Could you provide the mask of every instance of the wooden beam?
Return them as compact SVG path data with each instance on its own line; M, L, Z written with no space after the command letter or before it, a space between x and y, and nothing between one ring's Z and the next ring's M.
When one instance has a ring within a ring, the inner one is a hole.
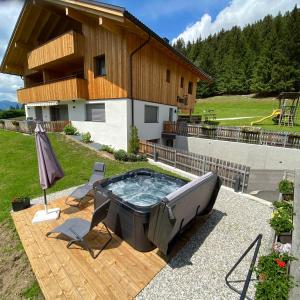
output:
M99 25L107 30L112 32L116 34L120 34L121 32L121 28L118 26L117 26L112 22L103 17L100 17L99 20Z
M23 49L24 50L29 51L33 49L33 45L28 43L24 43L20 41L18 41L14 43L14 47L19 49Z
M65 10L66 16L67 16L81 23L86 24L90 24L92 23L91 18L69 7L66 7Z

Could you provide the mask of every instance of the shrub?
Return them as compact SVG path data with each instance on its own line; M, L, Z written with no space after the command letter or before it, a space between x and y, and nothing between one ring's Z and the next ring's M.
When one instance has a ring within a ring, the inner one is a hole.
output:
M139 142L138 133L138 129L134 126L135 127L131 127L130 139L129 140L128 153L137 154L138 154L139 150Z
M114 156L116 160L125 161L129 160L128 159L128 155L126 151L121 149L121 150L116 151L114 152Z
M283 300L288 299L289 290L294 286L294 282L288 274L288 268L287 263L295 259L286 253L282 254L275 252L273 252L268 255L259 257L258 266L254 268L254 270L259 280L259 281L256 285L255 299L259 300L263 300L274 299Z
M129 160L127 161L134 162L138 161L138 156L136 154L130 153L129 152L127 159Z
M76 135L77 133L77 129L73 126L71 124L67 124L64 128L64 130L63 128L65 134L68 135Z
M87 133L83 133L81 134L81 138L82 142L86 143L90 143L91 141L91 135L88 131Z
M293 206L287 202L285 201L276 201L275 203L274 201L274 207L277 209L273 212L271 220L269 221L271 226L275 231L277 235L278 235L285 232L290 232L293 228L293 222L292 218L293 214Z
M148 161L147 155L145 154L141 154L143 155L137 155L137 161Z
M283 194L293 194L294 192L294 186L293 182L290 181L286 179L285 179L281 181L280 180L279 187L279 192Z
M105 151L109 153L114 154L115 150L114 148L108 145L102 145L100 149L101 151Z

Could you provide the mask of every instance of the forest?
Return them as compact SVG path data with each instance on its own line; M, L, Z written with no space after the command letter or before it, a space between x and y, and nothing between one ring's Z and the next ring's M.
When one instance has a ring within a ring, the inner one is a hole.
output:
M300 90L300 9L296 6L291 12L273 17L269 15L263 19L243 28L235 27L227 31L223 30L216 34L208 36L204 41L200 37L193 42L184 43L182 39L177 40L173 46L187 57L204 71L214 78L213 83L209 84L200 82L197 88L197 97L207 97L215 95L230 94L247 94L254 93L260 95L275 95L282 91L296 91Z

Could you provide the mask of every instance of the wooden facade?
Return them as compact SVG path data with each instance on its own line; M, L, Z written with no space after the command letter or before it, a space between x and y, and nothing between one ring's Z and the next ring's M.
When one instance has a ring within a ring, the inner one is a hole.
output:
M33 50L28 53L28 69L44 69L52 63L57 63L63 60L68 60L72 59L76 57L84 57L84 39L81 34L72 30L44 44Z
M210 80L210 77L196 67L144 25L123 9L113 6L77 1L58 0L52 1L44 0L32 2L27 1L21 15L2 64L0 71L24 76L25 89L18 91L18 98L21 103L54 100L69 100L74 95L87 100L100 99L112 99L129 98L176 106L182 109L189 110L193 108L195 101L197 80ZM59 85L59 89L53 94L51 81L70 76L81 73L81 78L87 80L87 92L84 87L83 81L72 81L76 91L70 91L70 81L63 80L55 85ZM95 57L104 55L106 73L102 76L95 76ZM14 60L19 50L20 57ZM145 44L141 49L137 50L144 42Z
M68 79L62 80L46 84L28 88L21 89L17 91L18 101L25 104L32 102L42 102L55 100L66 101L74 100L79 99L88 99L88 93L87 84L86 80L78 78L70 78Z

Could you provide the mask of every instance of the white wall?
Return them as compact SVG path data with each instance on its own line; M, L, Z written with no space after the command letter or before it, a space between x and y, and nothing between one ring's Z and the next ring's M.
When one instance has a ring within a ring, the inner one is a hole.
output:
M68 105L68 110L69 120L74 121L85 121L86 117L86 101L82 101L76 100L75 102L71 102L63 103Z
M105 103L105 122L96 122L84 121L72 120L70 112L69 110L69 117L72 122L73 126L77 128L80 133L89 132L91 133L92 140L101 144L110 145L117 149L122 149L127 150L128 140L128 103L129 99L111 99L107 100L102 100L88 101L85 103ZM78 109L78 114L73 114L79 118L80 114L79 110L83 111L82 106ZM84 119L85 117L85 111L84 113Z
M35 107L28 107L26 104L25 106L25 112L26 118L33 118L33 121L36 117L35 110Z
M283 170L292 170L296 168L300 168L300 150L280 147L233 142L192 137L176 136L176 148L186 150L191 152L214 157L229 161L247 165L254 169Z
M177 108L173 106L164 105L145 101L135 100L134 103L135 121L134 119L135 125L138 129L139 137L143 139L149 140L154 139L161 139L161 134L163 130L163 122L169 120L169 108L173 108L173 120L176 121L177 119L177 113L176 115ZM144 123L145 113L145 105L151 105L159 107L158 118L158 123ZM131 104L130 105L130 112L131 110ZM131 125L131 119L129 121ZM130 102L131 103L131 99ZM130 116L131 117L131 113Z

